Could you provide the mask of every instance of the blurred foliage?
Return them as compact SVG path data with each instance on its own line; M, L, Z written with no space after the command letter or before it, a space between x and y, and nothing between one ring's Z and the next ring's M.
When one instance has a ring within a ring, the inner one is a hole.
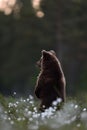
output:
M87 9L87 1L85 0L49 0L51 1L43 0L41 2L41 8L44 14L44 17L40 18L36 15L37 10L35 11L32 6L32 4L30 0L21 0L22 6L20 12L19 12L15 14L14 12L11 14L6 16L1 11L0 16L0 92L7 95L12 94L15 90L19 94L23 94L27 95L33 91L37 75L39 70L35 68L36 61L40 58L42 49L48 49L46 50L54 49L56 52L62 63L65 74L67 81L67 88L68 93L75 93L82 90L86 90L87 80L86 81L87 69L86 70L87 62Z

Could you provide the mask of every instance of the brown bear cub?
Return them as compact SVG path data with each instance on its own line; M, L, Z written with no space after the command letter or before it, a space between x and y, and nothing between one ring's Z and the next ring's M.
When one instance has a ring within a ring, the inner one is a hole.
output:
M35 88L35 95L41 100L40 109L42 111L43 111L51 106L52 106L53 100L54 102L57 98L61 98L62 102L66 101L65 100L66 93L65 90L65 84L66 84L64 75L63 71L61 67L61 65L57 57L55 52L53 50L47 51L43 50L42 52L42 56L40 60L37 63L37 64L40 68L41 70L38 77L37 76L37 80Z

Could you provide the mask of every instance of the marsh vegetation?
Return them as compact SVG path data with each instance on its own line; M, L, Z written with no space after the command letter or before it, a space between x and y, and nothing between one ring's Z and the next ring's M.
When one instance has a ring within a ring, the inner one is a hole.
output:
M45 112L39 112L38 109L38 103L34 98L33 96L29 95L29 97L25 99L23 98L12 98L14 97L5 98L2 96L0 96L1 103L0 104L0 129L3 130L20 130L18 129L25 130L23 129L28 130L54 130L84 130L82 129L86 130L87 128L87 104L82 105L82 103L75 100L70 99L68 100L67 101L59 111L56 111L56 105L54 108L50 107L49 109L45 110ZM53 104L55 105L58 100Z

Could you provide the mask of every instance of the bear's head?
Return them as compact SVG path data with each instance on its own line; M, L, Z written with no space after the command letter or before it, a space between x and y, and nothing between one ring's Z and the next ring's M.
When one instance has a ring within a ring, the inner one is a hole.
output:
M56 54L55 51L51 50L50 51L42 50L41 54L42 52L42 55L39 61L36 62L38 63L36 63L39 68L41 68L41 64L43 59L48 62L50 60L52 60L50 59L54 56L55 58Z
M42 50L42 54L41 58L37 63L41 70L49 70L47 71L52 70L49 72L53 72L58 71L56 70L60 67L58 67L59 65L57 64L60 64L58 58L56 57L56 53L52 50L48 51L44 50Z

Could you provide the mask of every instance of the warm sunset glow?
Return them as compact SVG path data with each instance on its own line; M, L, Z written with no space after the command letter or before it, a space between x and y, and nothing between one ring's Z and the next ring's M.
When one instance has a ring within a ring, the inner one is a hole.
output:
M14 9L15 11L16 4L17 6L17 0L0 0L0 10L2 13L3 11L5 15L7 15L11 14Z
M41 0L32 0L32 5L34 9L39 9L40 8L40 4Z
M40 18L44 17L44 12L41 10L40 6L41 0L31 0L32 2L32 6L36 12L36 16Z
M40 18L44 17L44 13L41 11L37 11L36 15L38 15L36 16Z

